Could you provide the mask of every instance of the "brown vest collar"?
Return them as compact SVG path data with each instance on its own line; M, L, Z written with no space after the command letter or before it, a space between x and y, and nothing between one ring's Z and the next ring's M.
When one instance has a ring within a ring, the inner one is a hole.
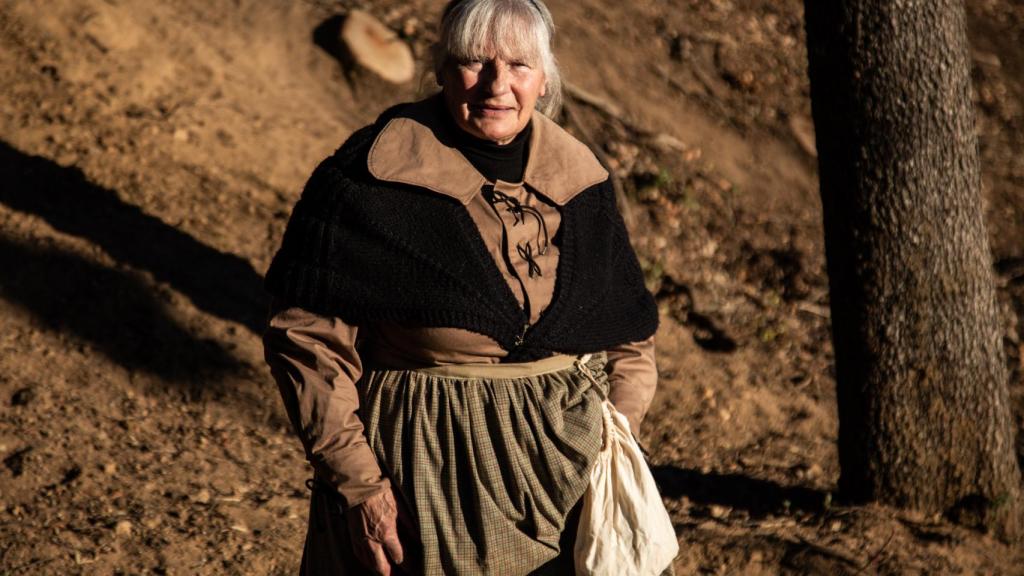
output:
M367 162L369 171L376 179L419 186L449 196L467 204L488 182L451 143L451 139L445 136L445 126L438 114L446 113L436 96L412 104L401 111L398 116L390 120L376 138L369 152ZM582 191L606 179L608 174L588 148L543 114L534 110L532 117L533 125L523 183L561 207Z

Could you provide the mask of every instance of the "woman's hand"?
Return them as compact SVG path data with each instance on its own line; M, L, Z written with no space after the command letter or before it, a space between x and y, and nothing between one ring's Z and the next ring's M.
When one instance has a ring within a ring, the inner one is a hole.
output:
M390 576L392 564L401 566L405 560L405 552L399 539L398 526L398 508L391 489L385 489L372 496L362 503L350 509L346 515L354 554L361 563L383 576Z

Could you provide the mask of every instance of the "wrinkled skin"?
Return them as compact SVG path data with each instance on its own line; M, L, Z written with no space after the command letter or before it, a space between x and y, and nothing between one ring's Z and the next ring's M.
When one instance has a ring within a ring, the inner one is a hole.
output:
M539 63L530 62L525 59L509 59L495 55L488 58L463 62L450 61L442 68L440 80L448 110L459 127L473 136L503 145L512 141L525 127L529 121L538 99L546 94L546 77Z
M388 489L379 492L360 504L350 509L346 515L354 554L364 566L383 576L390 576L394 574L415 574L411 565L412 556L406 549L409 542L404 547L399 535L399 525L409 528L413 525L407 514L399 509L392 490Z

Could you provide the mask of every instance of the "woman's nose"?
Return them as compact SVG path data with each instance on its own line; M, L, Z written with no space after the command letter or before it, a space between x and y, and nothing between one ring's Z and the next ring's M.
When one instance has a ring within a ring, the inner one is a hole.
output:
M502 94L508 90L509 82L509 67L502 62L492 61L490 66L488 66L488 72L486 80L486 84L489 90L493 94Z

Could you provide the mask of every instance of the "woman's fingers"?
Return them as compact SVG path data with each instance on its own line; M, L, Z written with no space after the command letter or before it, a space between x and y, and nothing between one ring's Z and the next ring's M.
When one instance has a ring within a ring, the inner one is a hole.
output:
M404 551L399 538L397 528L393 523L389 532L385 534L382 541L383 547L393 563L397 564L402 564L404 560Z
M384 490L349 511L349 524L353 548L357 558L369 568L383 576L391 576L391 563L400 564L404 561L404 551L398 535L397 522L398 513L396 503L390 490Z
M370 541L368 544L373 556L373 561L370 567L376 572L382 576L390 576L391 572L391 566L386 556L384 548L380 543Z
M367 568L382 576L390 576L391 572L391 563L388 559L388 554L385 550L385 547L382 543L369 539L364 538L358 541L353 540L353 551L360 562Z

